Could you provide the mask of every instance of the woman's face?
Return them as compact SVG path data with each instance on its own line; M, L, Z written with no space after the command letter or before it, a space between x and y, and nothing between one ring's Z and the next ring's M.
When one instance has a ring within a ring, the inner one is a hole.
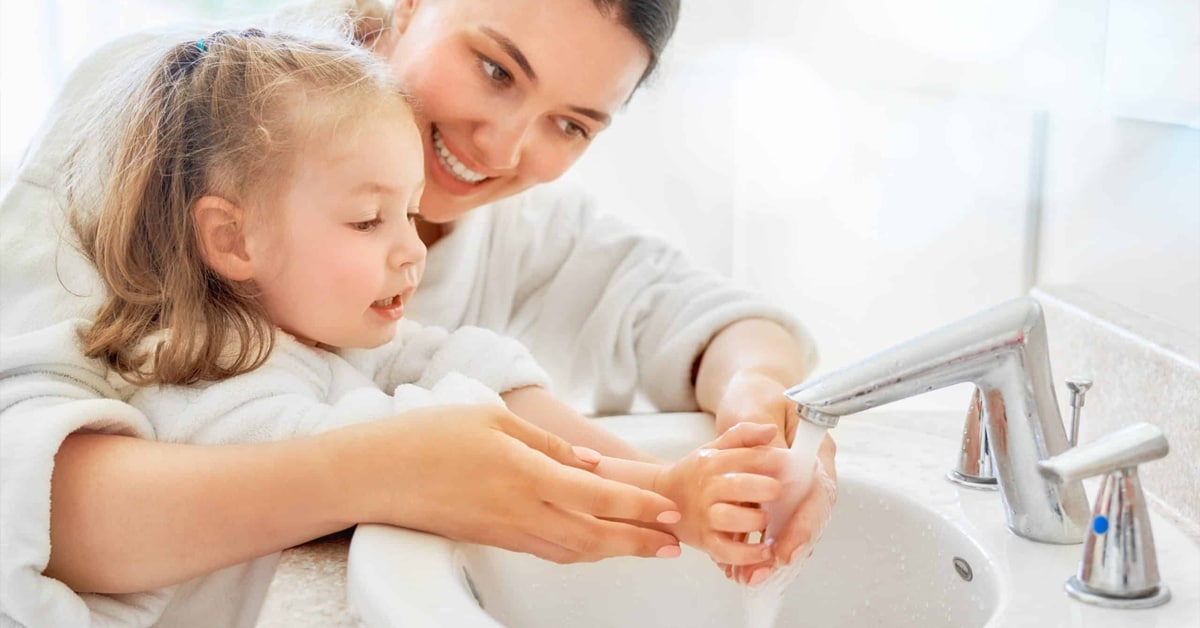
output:
M387 58L401 84L416 99L426 163L426 186L420 209L424 220L437 223L450 222L472 209L559 177L580 155L629 98L646 68L650 57L642 43L620 23L602 14L591 0L397 0L393 28L380 44L379 52Z

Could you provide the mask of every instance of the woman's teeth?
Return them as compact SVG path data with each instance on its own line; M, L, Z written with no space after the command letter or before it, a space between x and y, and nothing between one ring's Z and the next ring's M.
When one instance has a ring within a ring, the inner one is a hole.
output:
M472 183L477 183L487 178L485 175L472 171L462 164L449 150L445 145L442 139L440 132L435 128L432 133L435 150L441 162L454 177L462 181Z
M392 297L379 300L372 303L372 307L385 308L394 307L400 304L400 295L395 295Z

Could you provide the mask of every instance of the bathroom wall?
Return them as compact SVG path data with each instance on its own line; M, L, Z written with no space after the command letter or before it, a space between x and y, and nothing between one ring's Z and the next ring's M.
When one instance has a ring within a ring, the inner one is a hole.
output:
M1200 104L1200 5L1193 0L988 0L966 3L943 0L684 0L682 23L656 78L639 93L573 172L609 210L681 246L701 265L754 287L802 316L820 340L822 372L842 366L882 348L1043 284L1077 287L1159 321L1181 345L1200 347ZM87 51L111 37L155 23L192 18L216 4L178 0L129 0L105 6L57 1L3 4L0 181L9 173L64 75ZM967 402L962 390L911 401L915 406L958 407Z
M742 281L796 312L813 328L822 349L821 371L837 368L909 337L1047 283L1075 286L1158 319L1200 344L1200 131L1172 120L1190 121L1192 79L1178 77L1166 108L1147 106L1153 99L1128 86L1128 58L1135 53L1159 66L1181 52L1200 56L1200 34L1153 38L1171 43L1168 51L1149 49L1130 23L1162 24L1160 14L1179 15L1178 0L1096 2L1089 0L951 3L934 0L830 0L705 3L702 13L691 0L658 80L635 96L620 122L602 136L576 172L612 211L679 244L704 266ZM960 388L911 401L913 407L961 407L968 393ZM1130 119L1153 111L1161 122Z

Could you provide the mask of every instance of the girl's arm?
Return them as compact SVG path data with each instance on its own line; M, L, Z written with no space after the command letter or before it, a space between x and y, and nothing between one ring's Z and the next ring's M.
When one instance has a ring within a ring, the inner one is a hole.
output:
M410 411L400 417L342 428L316 436L282 442L213 446L175 445L107 435L74 434L66 438L55 459L50 522L51 554L45 573L80 591L115 593L141 591L173 583L286 548L357 523L379 522L422 530L457 539L531 553L558 562L584 561L619 555L651 556L678 543L671 535L616 520L650 523L677 506L661 495L594 476L566 442L532 426L497 406L463 406Z

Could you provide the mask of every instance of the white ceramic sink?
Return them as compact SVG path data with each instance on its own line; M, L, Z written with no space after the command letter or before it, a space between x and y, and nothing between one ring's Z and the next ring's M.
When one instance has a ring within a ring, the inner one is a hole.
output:
M1156 609L1131 611L1095 608L1067 598L1061 586L1077 567L1083 545L1054 546L1018 538L1006 529L999 494L960 488L943 478L957 452L957 441L911 427L922 420L878 413L844 419L834 433L839 446L839 498L823 540L785 595L777 627L927 628L1109 627L1170 628L1200 625L1200 548L1162 518L1152 515L1161 575L1173 593L1172 601ZM360 526L351 544L348 571L349 601L368 627L409 626L548 628L553 627L742 627L744 595L703 554L686 548L680 559L614 559L592 564L562 566L524 555L385 526ZM713 438L711 418L700 413L604 418L602 424L647 451L669 460Z

